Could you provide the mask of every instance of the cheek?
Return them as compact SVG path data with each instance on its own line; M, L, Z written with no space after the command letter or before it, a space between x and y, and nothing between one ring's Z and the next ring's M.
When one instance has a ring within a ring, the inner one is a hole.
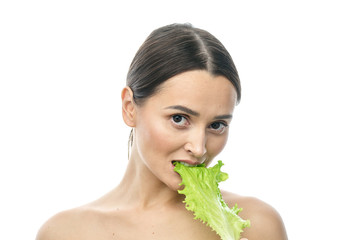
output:
M214 138L209 141L208 140L207 149L208 151L212 158L213 157L214 157L220 153L224 148L226 144L228 138L228 134L226 132L226 135L220 137Z
M165 124L158 121L149 120L144 124L138 128L139 135L138 136L140 151L147 155L150 154L153 156L156 155L166 154L172 151L176 148L176 140L169 130ZM145 149L146 153L143 151Z

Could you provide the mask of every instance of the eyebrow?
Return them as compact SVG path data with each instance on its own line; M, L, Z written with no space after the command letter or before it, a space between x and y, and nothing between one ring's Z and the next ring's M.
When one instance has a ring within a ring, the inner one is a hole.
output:
M173 106L166 107L166 109L174 109L179 110L194 116L198 116L201 114L184 106L180 105L175 105ZM230 114L224 114L226 115L221 115L217 116L214 118L215 120L226 119L231 119L232 117L232 115Z
M197 116L201 115L199 113L188 108L184 106L179 105L176 105L172 106L166 107L166 109L173 109L180 110L187 113L191 115Z
M226 114L228 115L221 115L217 116L214 118L215 120L226 119L231 119L232 117L232 115L230 114Z

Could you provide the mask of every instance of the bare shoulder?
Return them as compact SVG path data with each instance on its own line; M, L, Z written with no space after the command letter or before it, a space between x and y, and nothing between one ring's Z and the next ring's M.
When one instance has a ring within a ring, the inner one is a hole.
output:
M91 221L91 215L93 215L92 211L85 208L74 208L76 209L67 210L59 213L55 215L45 222L38 232L36 240L50 240L48 239L57 240L61 240L82 239L86 236L81 236L88 231L82 231L89 227L89 221Z
M252 197L239 196L239 195L230 192L222 191L223 198L226 203L231 207L232 207L236 204L243 209L239 214L239 216L246 220L249 219L251 226L245 229L242 236L252 240L260 240L264 239L271 240L287 240L286 231L281 217L277 211L273 207L266 203L256 198Z

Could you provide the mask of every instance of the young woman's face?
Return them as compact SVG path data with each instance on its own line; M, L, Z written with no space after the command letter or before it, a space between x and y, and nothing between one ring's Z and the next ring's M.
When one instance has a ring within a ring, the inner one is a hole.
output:
M134 150L139 161L145 164L152 174L172 189L177 190L181 181L179 174L173 171L173 161L182 161L194 165L202 163L209 164L217 154L219 154L224 147L228 137L229 126L234 108L236 104L236 92L234 87L228 79L222 76L213 76L206 71L198 70L183 73L171 78L162 84L159 91L154 95L146 100L144 104L136 108L135 133Z

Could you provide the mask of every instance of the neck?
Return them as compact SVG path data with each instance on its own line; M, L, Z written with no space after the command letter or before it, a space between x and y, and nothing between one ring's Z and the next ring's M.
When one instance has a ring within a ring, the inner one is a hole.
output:
M163 206L173 205L176 203L182 203L183 199L183 195L180 195L178 192L171 189L157 178L148 168L144 163L137 158L136 154L132 154L128 164L127 169L121 182L115 190L120 194L119 197L121 197L121 201L126 206L143 209L148 208Z

